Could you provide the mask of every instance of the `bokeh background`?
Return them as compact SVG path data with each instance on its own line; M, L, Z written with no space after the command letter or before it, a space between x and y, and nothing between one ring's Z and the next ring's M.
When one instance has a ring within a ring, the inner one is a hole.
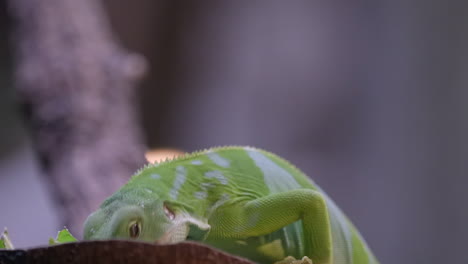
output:
M139 1L107 0L105 6L113 28L124 47L144 55L149 60L149 72L138 89L140 118L150 148L169 147L189 151L220 145L251 145L277 153L298 166L328 192L358 227L382 263L467 263L468 224L468 132L468 10L466 2L436 0L416 1L197 1L143 0ZM18 109L11 75L13 63L4 4L1 0L0 80L0 226L8 226L16 245L26 247L44 244L61 226L57 213L43 180L31 141Z

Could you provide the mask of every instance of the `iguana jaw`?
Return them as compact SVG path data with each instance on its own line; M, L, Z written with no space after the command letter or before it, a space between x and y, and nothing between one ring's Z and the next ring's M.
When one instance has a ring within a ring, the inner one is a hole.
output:
M172 220L172 225L160 238L156 240L156 243L165 244L171 243L175 243L187 240L188 235L192 228L194 229L191 231L198 230L202 230L208 233L210 229L210 225L192 217L191 215L183 211L179 211L174 214L174 218Z
M161 244L168 244L180 242L186 240L186 239L188 235L189 228L187 223L179 221L180 222L176 223L166 232L158 239L157 238L156 243Z

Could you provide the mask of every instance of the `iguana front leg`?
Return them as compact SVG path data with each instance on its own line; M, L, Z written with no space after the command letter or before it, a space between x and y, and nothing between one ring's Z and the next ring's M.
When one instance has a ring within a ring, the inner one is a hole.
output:
M327 264L332 263L332 247L331 232L328 213L325 200L319 192L309 189L297 189L290 191L274 194L250 201L236 208L230 208L228 213L218 215L218 219L217 232L234 237L250 237L266 235L299 220L302 220L303 226L303 236L305 255L311 259L316 264Z

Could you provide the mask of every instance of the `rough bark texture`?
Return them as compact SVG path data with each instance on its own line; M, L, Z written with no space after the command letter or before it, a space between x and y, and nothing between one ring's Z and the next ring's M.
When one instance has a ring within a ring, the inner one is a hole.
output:
M65 264L82 263L110 264L125 263L154 264L170 263L173 264L253 264L252 262L236 257L227 254L209 247L192 243L184 243L169 245L158 245L126 241L95 241L91 242L85 242L65 244L57 246L27 250L0 250L0 264L26 264L31 263L40 264L67 263Z
M138 55L129 53L120 47L112 35L100 1L88 0L9 0L10 14L14 20L15 32L13 40L16 48L16 83L36 147L45 170L50 190L59 206L63 222L75 234L80 235L83 222L88 214L100 204L104 198L119 188L140 165L144 163L144 149L140 135L140 129L134 111L135 82L142 76L145 70L145 61Z

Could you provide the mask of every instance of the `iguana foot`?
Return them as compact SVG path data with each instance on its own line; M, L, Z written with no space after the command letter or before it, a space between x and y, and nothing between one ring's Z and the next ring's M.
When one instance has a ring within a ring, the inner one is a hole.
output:
M312 260L305 256L300 260L298 260L291 256L288 256L283 260L273 263L276 264L313 264Z

